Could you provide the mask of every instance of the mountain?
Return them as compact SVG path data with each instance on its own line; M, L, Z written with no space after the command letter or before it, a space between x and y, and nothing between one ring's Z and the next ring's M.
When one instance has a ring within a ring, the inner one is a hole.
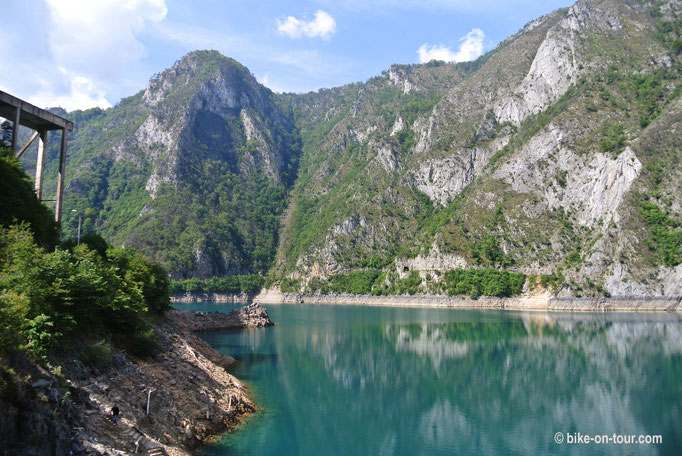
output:
M75 207L83 218L83 231L97 231L113 243L133 246L166 266L175 278L198 277L268 271L278 240L278 218L285 208L285 196L295 177L300 146L290 109L283 108L272 92L258 83L244 66L215 52L197 51L185 56L171 68L154 77L144 90L107 110L93 109L68 114L77 124L70 141L63 230L67 236L75 237L79 215L68 210Z
M395 65L370 81L304 94L274 94L259 84L243 66L214 52L195 51L149 82L147 89L109 109L68 113L77 126L70 145L65 206L85 213L87 230L97 230L112 242L130 244L166 264L176 278L270 271L272 275L294 279L295 287L311 286L309 279L376 269L373 292L400 292L400 285L410 281L410 292L444 293L440 274L450 269L496 267L529 274L528 288L577 295L682 295L681 162L682 79L681 1L581 0L574 5L539 18L474 62L455 64L434 61L420 65ZM78 217L68 212L63 231L73 236Z
M303 141L301 168L285 222L277 262L278 271L306 276L342 273L358 268L381 267L389 271L388 284L419 270L420 291L443 291L430 277L452 268L503 266L543 278L543 284L562 282L564 294L680 294L682 290L682 235L680 231L681 114L680 83L680 2L604 1L582 1L532 22L482 58L468 65L431 64L394 67L366 83L294 98L302 113L297 121Z

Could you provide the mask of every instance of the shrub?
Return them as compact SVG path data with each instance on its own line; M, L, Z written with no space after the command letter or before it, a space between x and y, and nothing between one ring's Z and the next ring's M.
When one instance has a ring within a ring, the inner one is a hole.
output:
M521 273L514 272L492 268L486 268L484 269L457 269L448 271L443 275L444 289L448 295L469 295L470 297L487 296L492 296L505 297L517 295L521 293L527 277Z
M674 267L682 262L682 231L679 222L669 217L667 213L659 208L657 205L648 201L641 201L638 205L638 212L645 220L649 228L651 235L649 243L653 250L657 251L663 264L669 267Z
M0 230L0 318L4 326L0 333L0 349L6 350L25 341L28 350L37 356L44 357L51 351L57 349L62 340L70 337L109 334L133 334L149 312L161 312L169 307L168 282L165 271L159 266L148 261L132 249L108 249L105 257L83 244L73 247L72 251L59 249L52 252L46 252L37 247L26 224Z
M139 328L127 337L123 343L129 353L139 358L144 358L154 356L161 350L157 339L157 335L153 328Z
M99 369L105 369L110 367L112 358L114 351L113 347L106 341L102 340L94 344L86 345L82 350L79 356L80 360L87 365L93 366Z

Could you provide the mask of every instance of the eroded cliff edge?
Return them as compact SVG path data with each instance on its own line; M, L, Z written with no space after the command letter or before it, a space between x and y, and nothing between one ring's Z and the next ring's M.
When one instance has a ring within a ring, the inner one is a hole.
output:
M173 310L153 322L159 345L157 355L144 359L137 359L118 351L110 355L111 365L103 368L87 367L75 359L65 360L57 367L42 368L19 356L14 369L26 380L17 386L16 396L0 398L3 414L0 442L8 455L115 454L133 454L138 446L137 454L165 454L173 456L189 455L201 445L214 439L236 426L245 415L256 410L246 387L227 371L236 363L234 359L218 352L191 332L195 330L231 328L272 325L266 311L257 304L234 310L231 314L207 313ZM115 404L120 408L119 424L115 425L110 418L110 411Z

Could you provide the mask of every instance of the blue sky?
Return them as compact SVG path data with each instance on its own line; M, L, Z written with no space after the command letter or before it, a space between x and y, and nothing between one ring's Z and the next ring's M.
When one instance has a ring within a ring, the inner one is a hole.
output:
M470 60L489 50L530 21L553 10L573 4L572 0L321 0L294 1L270 0L10 0L3 2L3 27L0 31L0 89L44 107L59 105L69 110L110 106L142 89L152 75L170 66L184 54L195 49L215 49L247 66L258 79L273 90L300 92L365 80L380 73L394 63L417 63L434 58L453 61Z

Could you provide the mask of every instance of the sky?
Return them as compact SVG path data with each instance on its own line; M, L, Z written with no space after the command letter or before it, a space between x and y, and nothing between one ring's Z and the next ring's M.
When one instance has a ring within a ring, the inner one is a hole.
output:
M572 5L572 0L157 0L2 0L0 38L0 89L42 107L61 106L69 111L94 107L109 107L143 89L152 76L171 66L186 53L198 49L214 49L246 65L260 82L277 92L305 92L369 79L396 64L422 63L434 59L457 62L472 60L490 50L507 37L517 32L527 23L554 10Z

